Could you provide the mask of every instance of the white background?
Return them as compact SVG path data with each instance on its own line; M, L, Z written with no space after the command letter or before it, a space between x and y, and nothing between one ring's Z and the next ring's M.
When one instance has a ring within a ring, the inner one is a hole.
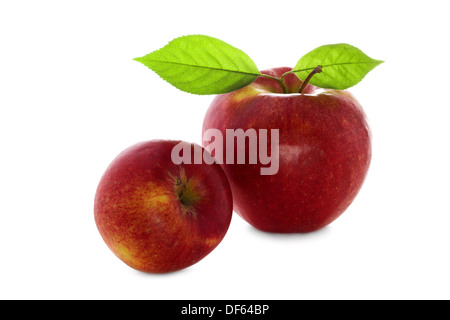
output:
M449 130L450 106L448 100L449 58L448 35L450 25L445 1L279 1L0 1L0 298L5 299L450 299L450 277ZM163 275L144 274L128 267L110 252L97 231L93 216L93 199L99 179L109 163L120 151L137 142L154 139L179 139L200 143L202 120L213 96L196 96L177 90L141 64L132 59L160 48L175 37L194 33L214 36L247 52L261 70L281 66L294 66L301 56L320 45L343 42L356 46L373 58L386 61L350 90L365 108L373 131L373 159L368 177L359 195L349 209L331 225L315 233L287 235L266 234L255 230L235 214L225 239L211 254L195 265L182 271Z

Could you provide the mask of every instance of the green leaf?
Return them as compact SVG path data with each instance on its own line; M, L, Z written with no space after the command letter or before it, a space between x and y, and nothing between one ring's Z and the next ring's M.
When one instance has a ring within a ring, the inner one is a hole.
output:
M190 93L203 95L208 94L220 94L230 92L241 88L253 82L260 74L258 69L252 59L242 51L218 39L212 37L201 35L190 35L180 37L173 40L162 48L142 57L133 59L142 63L154 71L162 78L179 89Z
M302 80L305 80L311 71L320 64L322 67L322 72L314 75L311 79L309 83L322 88L327 88L343 90L353 86L360 82L371 70L384 61L372 59L359 49L348 44L333 44L321 46L309 52L300 59L292 71Z

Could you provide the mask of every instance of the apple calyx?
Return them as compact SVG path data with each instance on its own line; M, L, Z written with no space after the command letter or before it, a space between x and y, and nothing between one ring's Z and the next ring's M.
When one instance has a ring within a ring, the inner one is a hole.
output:
M195 218L197 214L194 208L194 204L201 198L198 192L196 192L194 184L192 179L188 179L183 169L181 169L178 177L174 177L174 191L180 202L182 205L184 213L189 213Z

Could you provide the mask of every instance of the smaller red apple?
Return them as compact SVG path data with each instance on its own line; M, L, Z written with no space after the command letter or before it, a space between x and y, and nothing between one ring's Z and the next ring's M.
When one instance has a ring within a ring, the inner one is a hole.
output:
M131 267L141 271L155 273L164 273L183 269L196 263L209 254L222 240L228 229L232 214L232 198L230 186L222 168L217 164L194 164L194 152L189 163L174 164L171 157L173 148L180 143L192 149L205 150L199 146L178 141L153 140L134 145L125 150L114 159L102 177L96 192L94 210L96 224L101 235L107 245L117 257Z

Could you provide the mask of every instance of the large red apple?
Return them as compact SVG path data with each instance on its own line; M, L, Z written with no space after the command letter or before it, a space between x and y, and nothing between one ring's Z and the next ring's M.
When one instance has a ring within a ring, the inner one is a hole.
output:
M227 231L231 220L232 210L232 198L230 186L222 169L218 164L194 164L194 151L188 158L191 163L174 164L171 150L180 145L179 141L154 140L134 145L125 150L114 159L102 177L95 196L95 220L99 231L107 245L117 257L133 268L146 272L161 273L179 270L195 264L207 255L221 242ZM183 150L194 149L194 145L182 142ZM202 148L196 145L197 150Z
M284 233L307 232L319 229L329 224L345 211L352 202L363 184L371 159L371 134L363 109L354 97L346 91L320 89L308 84L301 94L297 93L302 83L292 72L284 78L289 93L285 94L279 82L265 77L260 77L251 84L234 92L216 96L206 114L203 126L203 134L210 129L218 129L225 138L228 129L256 129L279 130L279 167L276 174L261 174L261 168L266 168L270 164L252 164L248 162L249 146L245 146L247 161L243 164L230 164L224 155L222 165L231 185L235 211L253 226L263 231ZM277 68L261 72L274 77L279 78L291 68ZM223 142L223 155L230 151ZM269 137L267 150L276 149L271 147L271 140ZM204 140L202 144L206 147L212 142ZM234 157L240 151L235 144Z

